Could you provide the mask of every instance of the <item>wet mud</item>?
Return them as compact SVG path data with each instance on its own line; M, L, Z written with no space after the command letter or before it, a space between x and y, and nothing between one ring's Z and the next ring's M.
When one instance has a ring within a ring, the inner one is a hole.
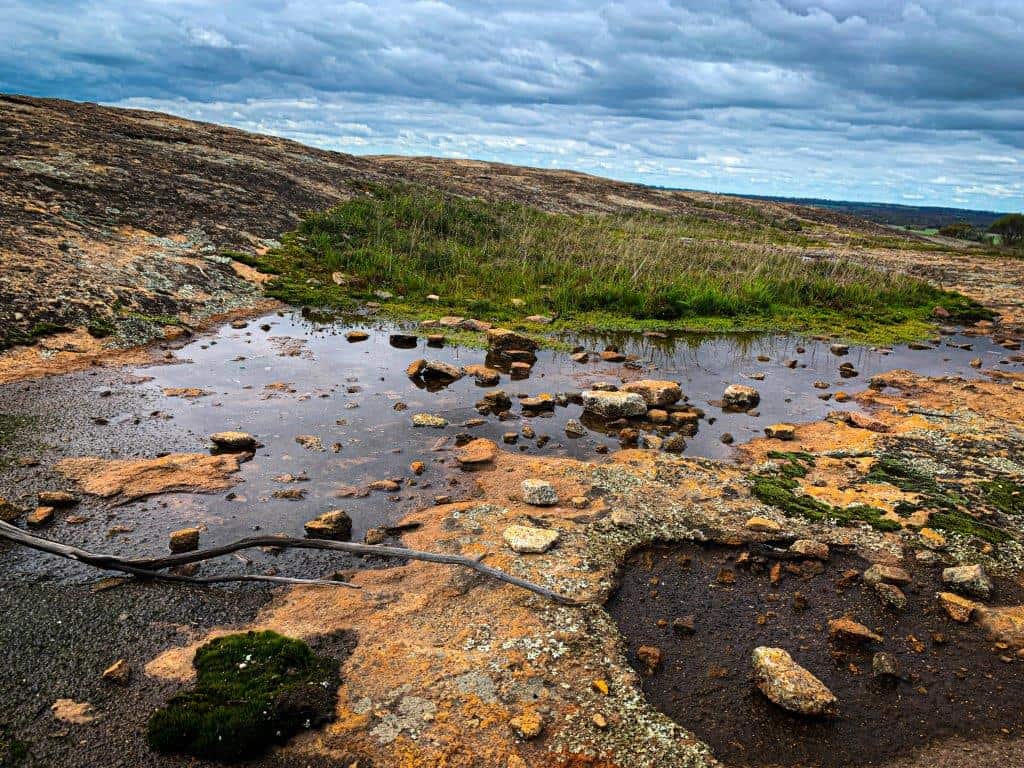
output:
M980 740L1020 738L1024 724L1024 667L987 638L977 626L954 623L936 601L941 565L907 564L914 581L904 589L908 600L905 611L889 609L858 576L870 564L850 552L834 551L827 562L768 559L745 547L688 544L658 546L633 553L624 566L620 586L606 605L627 643L629 658L641 676L643 691L653 705L709 744L718 758L730 766L879 766L947 739ZM827 685L840 701L838 718L818 719L790 714L765 699L753 684L751 653L756 646L782 647ZM857 646L830 639L827 622L847 615L883 636L883 641ZM871 671L874 652L889 652L899 663L899 679L879 677ZM1020 603L1024 593L1019 583L997 579L994 603ZM661 648L664 662L651 675L636 654L641 645ZM692 617L692 635L673 628L674 619ZM769 571L778 561L782 578L774 585Z

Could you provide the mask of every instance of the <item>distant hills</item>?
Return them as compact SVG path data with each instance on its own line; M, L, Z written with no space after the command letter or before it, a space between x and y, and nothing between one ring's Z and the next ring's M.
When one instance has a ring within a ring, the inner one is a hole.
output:
M916 229L938 228L957 221L966 221L977 229L986 230L991 223L1006 214L999 212L943 207L917 206L883 203L844 201L810 198L798 198L751 195L741 195L745 198L795 204L832 210L865 219L876 223Z

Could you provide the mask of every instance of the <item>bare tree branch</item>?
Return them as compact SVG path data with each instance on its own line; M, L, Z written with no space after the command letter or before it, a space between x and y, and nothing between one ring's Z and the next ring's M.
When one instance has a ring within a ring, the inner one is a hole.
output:
M160 572L165 569L211 559L242 550L261 547L294 548L337 551L360 555L416 560L464 567L501 582L519 587L563 605L582 605L581 601L567 597L547 588L481 563L483 556L476 558L396 547L319 539L302 539L273 536L250 537L216 547L157 558L126 559L107 554L91 552L34 535L0 520L0 537L30 548L106 570L115 570L141 578L202 584L236 581L266 581L276 583L333 586L359 588L346 582L257 575L210 577L192 577Z

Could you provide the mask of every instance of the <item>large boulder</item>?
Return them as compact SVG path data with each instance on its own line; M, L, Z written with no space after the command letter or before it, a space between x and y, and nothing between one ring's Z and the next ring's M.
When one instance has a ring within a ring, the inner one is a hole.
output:
M660 407L674 404L682 398L681 386L676 382L664 380L640 380L627 383L622 387L622 391L633 392L641 395L649 407Z
M647 413L647 404L641 395L633 392L624 392L586 391L581 394L584 411L588 412L607 420L641 417Z
M760 646L754 649L752 659L755 682L760 691L772 702L789 711L799 714L817 716L836 714L838 701L835 696L817 677L794 661L785 649Z

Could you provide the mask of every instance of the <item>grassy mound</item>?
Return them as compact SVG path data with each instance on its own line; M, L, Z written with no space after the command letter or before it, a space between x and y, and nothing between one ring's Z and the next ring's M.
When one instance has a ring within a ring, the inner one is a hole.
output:
M414 186L377 187L328 211L308 215L280 247L260 257L235 257L276 276L267 293L291 304L343 306L350 297L369 298L376 289L407 297L402 305L411 313L427 308L503 321L533 313L557 314L565 318L593 315L627 328L630 321L688 322L718 318L733 326L869 329L925 321L937 305L960 317L979 316L985 312L966 299L905 275L880 272L842 260L803 258L800 250L825 244L785 226L757 220L724 222L695 216L673 216L650 212L597 215L553 214L515 203L461 198ZM441 306L426 303L428 293L441 296Z
M194 690L177 695L150 717L147 734L149 745L156 751L182 753L219 760L237 760L258 756L273 745L283 743L300 731L323 722L333 714L337 675L334 662L315 656L306 643L268 631L230 635L214 640L197 650L193 663L198 674Z

